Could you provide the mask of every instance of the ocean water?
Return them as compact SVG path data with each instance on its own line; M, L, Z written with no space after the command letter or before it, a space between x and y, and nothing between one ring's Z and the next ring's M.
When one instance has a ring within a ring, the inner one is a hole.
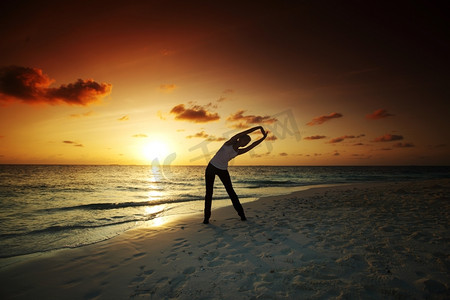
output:
M111 238L131 228L145 225L161 216L185 214L202 211L204 192L204 167L192 166L114 166L0 165L0 258L4 258L64 248L78 247ZM450 167L315 167L233 166L229 169L234 187L242 202L251 201L263 196L285 194L308 186L357 182L449 178ZM219 179L216 178L213 200L213 208L231 204Z

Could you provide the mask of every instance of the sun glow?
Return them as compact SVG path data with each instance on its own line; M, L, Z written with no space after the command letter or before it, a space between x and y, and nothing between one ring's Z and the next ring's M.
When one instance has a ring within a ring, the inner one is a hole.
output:
M170 149L168 145L164 141L158 140L153 140L143 146L142 151L143 156L146 160L151 161L155 159L158 159L161 163L170 153Z

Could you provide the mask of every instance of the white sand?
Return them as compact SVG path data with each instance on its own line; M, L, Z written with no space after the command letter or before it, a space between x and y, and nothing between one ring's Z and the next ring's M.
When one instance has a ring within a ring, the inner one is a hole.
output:
M0 269L1 299L328 299L332 298L341 299L450 299L450 294L450 179L418 182L362 184L308 190L285 196L266 198L244 205L249 221L241 222L232 207L213 210L211 224L203 225L201 215L159 221L166 222L159 226L136 229L108 241L76 249L65 250Z

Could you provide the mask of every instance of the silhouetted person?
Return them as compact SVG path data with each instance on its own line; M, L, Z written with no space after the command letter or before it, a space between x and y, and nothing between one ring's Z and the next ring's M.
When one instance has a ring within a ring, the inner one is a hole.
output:
M237 211L242 221L246 221L244 210L233 188L228 170L227 171L229 161L238 155L244 154L262 142L267 137L267 132L260 126L258 126L244 131L235 135L223 144L222 146L210 161L206 169L205 174L206 191L205 200L204 219L203 223L208 225L211 214L211 209L213 190L215 177L217 174L224 185L236 211ZM250 136L248 134L259 129L264 136L249 146L245 147L251 140Z

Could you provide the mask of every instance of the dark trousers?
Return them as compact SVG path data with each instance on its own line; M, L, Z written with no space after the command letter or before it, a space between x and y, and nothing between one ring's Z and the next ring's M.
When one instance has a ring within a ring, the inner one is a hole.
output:
M232 186L231 179L228 171L219 169L212 165L213 164L208 164L205 173L206 192L205 199L205 203L204 216L206 220L209 220L211 213L211 208L215 176L218 175L220 179L225 187L235 209L241 217L245 216L243 208Z

